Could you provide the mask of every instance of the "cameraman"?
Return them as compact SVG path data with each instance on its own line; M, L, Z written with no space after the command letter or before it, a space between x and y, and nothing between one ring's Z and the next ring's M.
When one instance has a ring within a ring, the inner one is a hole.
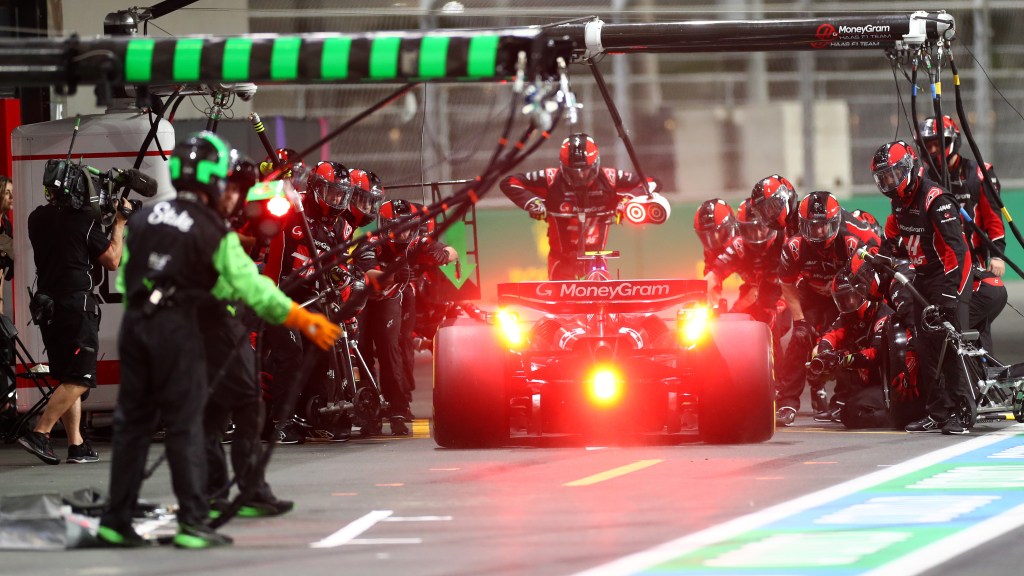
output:
M13 227L9 216L13 205L13 183L9 177L0 175L0 314L4 314L3 297L4 280L10 280L13 274ZM6 428L8 421L12 423L17 420L16 399L16 386L13 369L0 372L0 428ZM5 365L12 368L15 362L14 336L3 330L0 334L0 359Z
M97 263L110 272L117 270L121 257L124 228L130 206L126 199L122 201L122 209L117 211L109 236L103 233L100 222L86 211L57 207L57 191L47 189L47 203L34 209L28 219L28 233L33 250L37 276L37 290L30 304L33 319L39 326L49 360L50 377L58 383L34 429L17 440L22 446L47 464L56 465L61 460L54 454L49 434L59 418L63 422L68 438L68 463L98 462L98 455L80 434L81 398L95 385L100 314L99 303L93 292L92 268Z

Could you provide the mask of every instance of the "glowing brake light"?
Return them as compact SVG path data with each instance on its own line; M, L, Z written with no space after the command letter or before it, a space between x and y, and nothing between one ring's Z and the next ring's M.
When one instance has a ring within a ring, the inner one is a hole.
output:
M275 181L259 182L247 192L246 202L243 209L246 219L252 224L257 235L266 238L279 234L285 225L285 218L292 209L292 203L288 196L296 193L289 188L290 184L280 180Z
M287 214L291 207L290 202L284 196L275 196L267 201L267 209L270 214L277 217L281 217Z
M677 316L677 335L680 343L685 346L690 347L694 346L704 340L709 332L710 322L710 310L705 305L680 311Z
M599 366L593 370L585 382L587 395L593 404L606 407L617 404L622 395L623 384L621 374L614 368L607 366Z
M505 342L510 348L517 349L523 346L526 341L526 336L518 315L514 312L500 307L495 313L496 323L500 334Z

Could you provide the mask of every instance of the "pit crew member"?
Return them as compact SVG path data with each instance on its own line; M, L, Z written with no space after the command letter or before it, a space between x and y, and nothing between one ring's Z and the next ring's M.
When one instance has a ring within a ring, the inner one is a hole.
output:
M958 329L967 324L971 292L972 264L955 197L928 178L914 148L904 141L894 141L883 145L874 153L871 163L872 174L879 190L891 199L892 212L886 221L883 254L907 256L917 271L912 284L935 309L940 317ZM958 365L959 361L956 351L946 351L942 367L938 365L938 356L945 343L945 334L923 329L926 308L915 302L920 383L925 395L927 416L906 426L908 432L929 432L941 430L943 434L968 434L970 423L965 423L960 415L961 408L974 402L970 386Z
M406 377L405 360L401 345L403 293L414 276L414 269L423 266L438 266L455 260L459 257L454 249L440 242L428 239L420 239L418 228L411 228L400 233L381 234L358 247L354 259L360 270L380 272L369 279L374 291L360 318L361 329L360 344L366 357L370 344L379 364L380 384L384 397L388 404L387 418L393 435L404 436L412 433L408 425L413 419L409 404L411 387ZM388 227L418 212L411 203L403 199L387 200L381 207L378 216L379 229ZM380 433L380 425L375 423L360 431L368 435Z
M828 191L815 191L804 197L798 206L799 233L787 239L780 258L779 273L783 295L793 320L793 332L783 358L778 398L777 420L783 425L791 425L795 419L805 382L806 370L805 366L818 335L838 317L838 310L830 294L831 283L836 273L846 265L859 248L865 247L872 251L878 251L880 240L870 228L841 207L837 199ZM812 397L821 398L821 394L815 390Z
M577 269L579 241L585 240L585 250L602 250L598 239L607 236L607 231L594 229L583 231L579 220L574 218L555 218L551 214L574 214L583 209L601 209L610 211L620 209L636 189L642 185L640 178L633 173L612 168L602 168L597 144L590 136L581 133L572 135L563 142L560 151L560 166L511 175L502 180L500 187L504 194L533 218L548 223L547 237L549 245L548 262L548 275L551 280L575 280L581 272Z
M173 544L187 548L202 548L230 544L231 539L210 529L206 523L209 508L204 492L206 481L202 421L207 392L206 359L198 316L201 305L213 298L220 300L242 299L267 321L295 328L321 348L328 348L340 334L340 328L323 316L307 312L274 287L272 282L262 277L224 220L233 210L239 194L227 187L231 153L227 143L211 132L199 132L175 146L169 165L172 182L179 191L176 199L158 202L137 212L125 242L124 259L116 285L125 296L126 309L119 336L122 381L115 411L109 506L101 518L98 534L102 541L118 546L138 546L146 543L132 528L131 520L143 479L150 440L160 419L167 425L167 455L179 508L177 516L179 527Z

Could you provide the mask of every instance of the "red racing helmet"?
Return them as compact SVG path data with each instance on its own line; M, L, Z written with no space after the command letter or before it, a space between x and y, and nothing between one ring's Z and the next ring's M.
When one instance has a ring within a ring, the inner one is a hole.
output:
M352 193L352 188L348 168L337 162L323 161L318 163L308 177L307 186L307 193L313 193L322 214L332 216L340 215L347 206Z
M694 217L694 229L705 249L711 251L720 250L738 231L736 220L732 208L723 200L719 198L713 198L702 203L697 210Z
M752 247L765 247L771 244L778 234L778 229L768 225L767 221L751 208L749 198L741 203L736 212L736 216L740 235L743 237L745 244Z
M350 223L357 228L369 225L377 218L379 209L384 202L384 195L380 180L374 173L357 168L350 171L350 175L353 191L348 207L348 215Z
M874 153L871 163L871 172L879 190L888 197L906 202L916 191L919 179L923 176L923 170L917 154L913 147L904 141L898 140L883 145Z
M405 199L395 199L384 202L380 207L377 218L378 224L378 229L395 225L399 221L415 213L416 209ZM411 227L399 233L391 231L387 232L387 240L396 250L403 251L416 237L419 231L417 227Z
M943 159L940 151L944 148L940 136L945 140L945 157L948 162L952 162L957 156L961 141L960 129L950 116L944 115L942 119L942 127L940 132L935 118L929 118L923 121L919 127L921 141L928 153L939 166Z
M773 174L757 182L753 187L750 198L752 208L770 225L779 229L785 229L792 215L797 209L798 200L795 186L787 179L777 174Z
M842 217L840 204L832 194L826 191L815 191L805 196L799 205L799 214L800 232L804 239L814 247L820 250L831 246L838 234Z
M587 187L597 178L600 168L600 159L598 147L593 138L584 133L572 134L563 141L560 151L560 171L566 181L573 187Z

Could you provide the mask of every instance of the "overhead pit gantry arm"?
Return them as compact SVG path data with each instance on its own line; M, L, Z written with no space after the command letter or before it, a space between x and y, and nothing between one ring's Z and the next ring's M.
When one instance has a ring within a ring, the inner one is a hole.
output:
M526 71L529 77L554 77L559 74L557 60L583 59L598 53L695 52L914 48L926 42L953 38L955 20L947 13L916 12L908 15L846 16L788 20L667 22L663 23L605 24L599 20L548 27L483 30L451 30L338 34L210 36L168 38L116 37L45 39L7 39L0 41L0 86L60 86L72 88L80 84L155 85L230 83L375 83L493 81L513 79L520 68L520 53L527 55Z

